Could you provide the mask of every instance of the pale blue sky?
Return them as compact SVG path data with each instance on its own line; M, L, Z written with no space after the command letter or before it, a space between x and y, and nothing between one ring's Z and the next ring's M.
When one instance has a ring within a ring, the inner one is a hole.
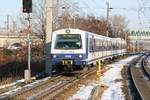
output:
M133 28L137 28L139 23L138 20L138 14L136 9L138 9L139 5L138 0L108 0L111 8L112 8L114 9L110 10L110 16L112 16L116 14L117 15L121 15L126 16L126 17L130 22L129 27ZM82 5L86 7L87 7L86 12L89 12L94 13L95 16L106 16L106 0L88 0L90 2L86 2L87 0L82 0L82 1L81 4ZM81 0L75 0L77 1L81 1ZM84 7L83 9L85 9Z
M15 18L13 17L17 17L17 14L18 16L20 12L21 14L22 8L22 0L0 0L0 28L2 28L6 27L7 14L8 15L12 17L10 18L14 20Z
M110 4L110 7L114 8L110 11L110 16L117 14L117 15L121 15L126 16L129 21L130 19L130 22L129 27L134 28L135 28L139 27L138 14L136 10L137 9L141 6L140 4L141 0L108 0ZM15 16L19 14L20 12L21 14L22 8L22 0L0 0L0 23L4 23L6 19L7 14L8 15ZM78 2L82 8L85 12L86 13L91 13L96 16L100 17L101 16L106 16L106 0L72 0ZM143 18L142 20L144 20ZM136 9L133 9L134 8Z
M21 9L22 5L22 0L0 0L0 15L5 15L9 14L7 15L11 14L9 15L15 14L19 11L21 11L22 7Z

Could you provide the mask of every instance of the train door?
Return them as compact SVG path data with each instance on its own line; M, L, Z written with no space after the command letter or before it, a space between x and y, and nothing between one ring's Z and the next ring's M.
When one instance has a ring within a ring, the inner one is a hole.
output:
M104 45L104 41L101 41L102 44L101 45L102 49L101 47L102 53L102 57L104 57L104 48L105 50Z
M103 57L103 42L100 38L99 43L99 57Z
M94 38L93 34L91 38L90 36L89 43L89 58L88 56L89 60L90 60L94 59L95 55L94 54Z
M96 41L94 38L94 36L92 36L92 50L93 48L92 53L92 59L95 59L95 51L96 47L95 49Z

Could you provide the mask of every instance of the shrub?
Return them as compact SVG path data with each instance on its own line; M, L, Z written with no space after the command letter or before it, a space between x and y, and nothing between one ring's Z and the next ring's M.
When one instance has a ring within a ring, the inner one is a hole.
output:
M5 55L8 55L9 56L13 54L12 50L6 49L6 47L3 51L4 56Z

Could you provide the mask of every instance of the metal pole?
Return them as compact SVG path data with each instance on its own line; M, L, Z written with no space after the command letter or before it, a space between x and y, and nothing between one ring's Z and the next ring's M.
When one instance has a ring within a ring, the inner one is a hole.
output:
M7 17L7 32L9 32L9 14Z
M52 27L52 1L54 0L47 0L47 11L46 26L46 68L45 69L46 73L50 74L51 76L52 72L51 57L50 54L51 56L51 41Z
M108 30L109 26L109 2L107 0L106 4L107 6L107 30L106 35L108 38L109 32Z
M27 27L28 33L27 37L28 43L28 68L29 69L25 70L25 81L28 82L26 83L31 82L31 68L30 64L31 60L31 45L30 32L30 21L31 17L30 19L30 13L28 13L27 22L28 20L28 29Z
M31 43L30 38L30 34L28 32L28 70L31 70L30 64L31 60L31 48L30 43L31 45L30 41Z
M31 46L30 33L30 13L28 13L28 70L31 70L30 64L31 60L31 47L30 44Z

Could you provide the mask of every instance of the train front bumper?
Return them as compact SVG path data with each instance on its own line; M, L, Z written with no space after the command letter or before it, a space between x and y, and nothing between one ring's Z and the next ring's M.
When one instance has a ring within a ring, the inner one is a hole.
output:
M52 65L68 65L66 64L73 65L86 65L88 63L86 61L82 60L52 60Z
M85 62L86 56L85 54L53 54L52 57L52 65L64 65L68 64L73 65L86 65L86 60Z

